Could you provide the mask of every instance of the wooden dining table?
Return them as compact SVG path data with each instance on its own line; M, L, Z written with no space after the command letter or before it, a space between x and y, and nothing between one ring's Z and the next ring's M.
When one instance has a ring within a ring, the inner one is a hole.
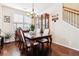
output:
M36 40L44 39L48 39L50 44L50 48L51 47L52 41L52 35L50 34L46 35L42 34L37 35L39 34L30 35L29 33L27 34L25 34L25 38L26 38L33 41Z

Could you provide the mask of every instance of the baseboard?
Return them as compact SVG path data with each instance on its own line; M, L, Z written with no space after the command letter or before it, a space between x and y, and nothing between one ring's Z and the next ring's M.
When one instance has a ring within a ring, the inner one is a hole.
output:
M9 41L11 42L6 42L3 44L9 44L14 43L19 41Z
M74 48L64 45L63 45L59 43L55 42L53 43L64 47L72 50L77 51L79 52L79 49Z

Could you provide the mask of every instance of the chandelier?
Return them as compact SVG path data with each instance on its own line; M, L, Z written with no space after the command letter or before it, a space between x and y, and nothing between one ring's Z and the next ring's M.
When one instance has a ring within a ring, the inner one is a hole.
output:
M32 9L31 16L32 14L32 19L34 19L36 15L34 7L34 3L32 3Z
M37 16L36 12L35 14L34 3L32 3L32 10L31 14L32 22L33 26L35 23L35 19Z
M32 3L32 10L29 12L27 12L27 16L31 17L32 21L32 24L36 23L35 22L36 17L38 17L37 13L35 13L35 9L34 6L35 8L34 3Z

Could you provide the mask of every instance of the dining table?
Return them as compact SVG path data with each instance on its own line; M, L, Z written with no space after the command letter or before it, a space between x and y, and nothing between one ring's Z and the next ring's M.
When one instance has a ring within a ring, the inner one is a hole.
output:
M51 47L52 41L52 35L50 34L44 35L46 34L35 34L31 35L30 33L24 33L24 37L30 40L34 41L34 40L47 39L49 40L50 47Z

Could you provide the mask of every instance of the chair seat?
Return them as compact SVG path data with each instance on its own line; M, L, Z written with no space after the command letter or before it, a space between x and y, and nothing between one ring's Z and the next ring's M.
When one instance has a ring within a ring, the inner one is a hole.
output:
M34 42L32 43L31 41L27 40L26 43L27 47L33 46L32 45L33 43L34 46L40 44L38 42Z
M31 46L31 42L27 40L25 43L25 46L26 44L28 48L29 47Z
M38 45L39 43L38 42L34 42L33 45Z
M44 42L48 42L48 40L46 39L42 39L37 41L43 43Z
M30 47L31 45L31 43L27 43L27 46Z

